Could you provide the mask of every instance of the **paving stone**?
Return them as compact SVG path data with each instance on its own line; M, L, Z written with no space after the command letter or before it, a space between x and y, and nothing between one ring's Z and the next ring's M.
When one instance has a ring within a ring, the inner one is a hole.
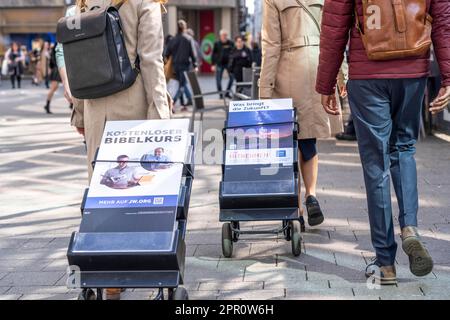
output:
M20 297L20 300L59 300L63 301L68 300L77 300L78 295L73 293L71 294L26 294Z
M399 284L396 286L378 286L380 287L375 286L359 285L352 288L356 296L364 296L375 295L381 297L381 299L392 298L404 296L423 298L424 295L420 289L418 285L415 284L411 285Z
M264 282L264 290L277 289L285 289L313 291L320 291L324 290L329 289L329 285L327 280L307 280L301 279L298 281L293 281L289 279L284 280L269 280Z
M217 290L208 291L206 290L203 290L199 291L192 291L188 293L189 295L189 299L192 300L217 300L219 296L219 291Z
M244 281L232 281L228 282L224 281L211 281L207 282L201 282L198 290L214 291L216 290L220 291L239 290L262 290L264 287L264 282L260 281L252 282L248 281L242 282Z
M34 294L65 294L70 293L70 291L67 287L57 286L52 286L48 285L50 286L16 286L10 287L10 289L3 293L12 294L27 294L25 295Z
M220 291L218 298L220 300L226 300L230 299L239 300L239 299L246 300L263 300L280 299L285 298L285 291L281 289L275 290L242 290Z
M34 286L55 285L58 281L64 274L60 272L13 272L15 273L10 273L0 280L0 286Z
M17 249L23 246L28 240L29 239L4 239L0 238L0 249Z
M6 295L0 294L0 301L3 300L18 300L23 296L20 294L10 294L12 295L4 294Z
M244 281L291 281L295 282L300 281L306 281L306 271L303 269L295 269L282 267L278 267L268 264L264 264L256 263L246 268L245 273Z
M343 289L330 289L330 288L318 290L307 290L299 289L301 290L293 289L289 289L289 287L286 291L286 298L292 300L341 300L352 299L355 297L350 289L341 290Z

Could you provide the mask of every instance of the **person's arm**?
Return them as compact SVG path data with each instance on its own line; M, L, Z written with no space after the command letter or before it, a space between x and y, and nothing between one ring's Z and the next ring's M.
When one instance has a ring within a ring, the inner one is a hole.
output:
M55 52L56 61L61 79L64 87L64 95L66 99L73 107L71 118L71 125L75 127L78 133L84 136L85 135L84 126L84 101L73 97L72 96L68 80L64 57L63 45L58 42ZM72 10L68 9L66 16L71 16L75 14L75 8Z
M148 119L153 113L152 108L158 110L161 118L170 118L170 111L167 96L166 81L164 72L163 53L164 36L163 31L161 9L160 4L152 1L143 1L139 9L138 16L139 21L138 28L138 32L137 51L139 55L140 61L141 74L146 92L147 100L153 104L148 106Z
M430 111L434 114L440 112L449 105L450 101L450 21L450 2L447 0L432 0L431 2L430 13L433 18L432 38L435 52L441 73L442 83L442 87L436 99L431 104Z
M67 74L65 65L63 44L59 43L56 46L55 53L56 61L60 75L64 88L64 94L67 101L72 104L73 102L71 91L69 86ZM66 11L66 17L74 16L76 13L76 8L77 7L73 6Z
M173 53L173 43L175 42L175 38L172 38L167 44L166 51L165 49L164 56L165 60L167 61Z
M190 46L189 54L194 68L197 68L197 57L195 51L194 45L193 42L194 42L193 39L191 40L189 40Z
M335 116L340 113L339 107L336 100L336 88L337 76L343 62L345 50L349 39L349 35L354 19L354 10L355 0L343 0L339 1L329 0L325 0L323 11L321 33L320 46L319 65L317 73L316 91L322 95L322 104L326 112Z
M281 53L282 38L281 37L281 30L279 13L275 5L273 0L264 0L264 7L262 35L262 61L261 76L259 86L259 91L261 99L268 99L272 98L274 88L278 69L279 58Z
M219 50L219 46L218 42L215 42L213 47L212 60L212 66L213 66L217 65L218 61Z

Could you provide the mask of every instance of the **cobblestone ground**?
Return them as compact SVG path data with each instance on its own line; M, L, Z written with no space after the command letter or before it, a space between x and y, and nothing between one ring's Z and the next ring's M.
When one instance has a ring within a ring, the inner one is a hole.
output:
M259 239L245 237L235 245L235 256L230 260L221 255L221 225L218 221L218 190L221 171L219 166L198 166L192 195L187 237L186 284L192 299L450 299L450 273L450 142L430 136L418 144L418 160L420 200L420 229L435 260L434 272L424 278L414 277L409 271L405 254L400 249L397 256L398 286L379 289L368 289L363 272L367 262L373 254L370 240L364 187L356 143L344 143L328 140L320 142L320 167L318 196L326 215L325 224L315 228L308 228L303 237L303 254L295 259L290 253L290 245L280 237L276 239L265 237ZM77 230L80 220L79 204L86 182L84 147L82 140L68 124L70 111L59 92L53 106L54 115L48 116L43 113L44 90L32 88L13 91L6 88L5 82L0 89L0 242L0 299L75 299L78 292L65 288L66 250L71 233ZM124 299L149 299L154 293L148 290L128 290L124 295ZM242 227L252 229L277 227L272 223L245 223ZM223 120L224 113L211 114L212 119ZM211 86L211 79L203 79L204 86Z

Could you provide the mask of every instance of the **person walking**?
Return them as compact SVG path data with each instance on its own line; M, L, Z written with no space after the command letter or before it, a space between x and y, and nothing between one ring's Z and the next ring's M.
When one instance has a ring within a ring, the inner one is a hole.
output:
M178 33L169 43L165 53L165 59L168 60L172 55L172 61L177 80L179 81L179 88L174 98L174 103L176 103L178 99L182 99L185 94L188 100L186 104L182 105L185 111L186 107L192 105L192 96L189 90L185 73L191 69L191 64L196 71L197 69L197 62L190 36L186 35L187 23L183 20L178 20Z
M130 61L135 61L139 53L140 67L140 72L135 82L130 88L103 98L82 100L72 99L70 88L67 84L67 76L62 45L58 45L57 54L57 61L62 80L65 84L65 95L70 102L74 101L74 109L72 115L72 124L80 134L84 135L87 145L89 181L92 176L92 163L97 149L100 145L106 121L157 119L170 119L170 100L167 94L163 60L163 48L162 1L158 0L78 0L76 6L67 11L68 16L77 14L81 11L89 11L93 8L114 5L121 5L119 10L126 46ZM120 289L107 289L106 294L108 299L120 299Z
M49 63L51 51L50 44L48 41L45 41L42 46L40 52L38 65L40 76L39 78L43 80L46 88L49 89L50 87L49 82L50 84L49 73Z
M230 64L230 56L234 48L234 44L228 37L228 32L225 30L221 30L219 35L220 39L214 44L212 56L212 70L216 75L216 79L217 91L222 92L222 81L224 72L227 71L229 78L227 89L226 97L231 99L231 89L234 81L232 72L229 68ZM223 98L223 94L221 92L220 96L221 100Z
M7 56L8 66L8 70L10 77L11 81L12 89L16 89L16 80L17 82L17 86L20 90L21 86L21 82L24 71L25 58L22 54L19 44L15 42L13 42Z
M242 37L239 36L235 38L235 47L230 56L230 65L229 69L231 72L234 78L238 82L243 82L243 69L252 67L252 53L250 49L246 46Z
M58 89L60 84L62 81L59 72L56 60L56 45L51 46L51 52L49 62L49 71L50 69L49 75L50 87L47 96L46 105L44 106L44 110L45 110L47 114L52 114L50 107L52 99L55 93ZM74 105L70 104L69 108L72 109Z
M34 48L29 52L30 68L30 73L33 75L32 80L32 85L38 86L39 84L38 64L39 60L39 50L38 50L35 48Z
M384 12L391 10L404 13L403 25L398 26L394 23L381 25L381 30L370 25L366 28L363 23L367 18L361 1L349 0L325 1L321 40L321 49L316 90L322 97L323 108L331 115L338 114L334 89L339 66L343 59L346 45L350 37L350 65L348 88L349 101L353 117L365 181L371 236L376 255L374 261L367 266L366 276L378 279L381 284L397 284L395 263L397 247L393 222L390 184L392 179L399 208L399 222L401 230L402 248L409 257L410 271L417 276L425 276L433 270L433 260L422 242L417 229L417 216L419 207L415 155L415 146L419 133L421 109L429 70L429 52L415 54L408 57L387 57L383 60L369 59L368 45L372 43L364 33L380 32L384 41L392 40L396 36L401 39L401 31L406 32L417 30L415 36L431 37L440 67L443 87L440 91L438 97L431 105L430 112L435 113L440 112L450 102L450 2L441 0L413 1L401 2L398 7L384 8ZM376 42L379 48L390 48L386 42ZM384 36L389 32L400 34L389 37ZM381 15L382 20L392 17ZM393 45L407 44L401 41ZM405 5L409 6L415 10L406 9ZM357 13L356 19L354 15L355 9Z
M319 54L320 24L322 13L322 5L315 5L307 8L301 5L300 1L277 0L264 0L264 11L262 35L262 65L259 89L261 99L292 98L298 115L299 127L298 139L301 175L305 186L305 204L308 216L308 222L310 226L316 226L324 222L324 216L317 198L316 193L318 174L318 161L317 138L328 138L332 135L342 131L342 121L340 116L333 115L329 116L321 107L320 95L314 92ZM300 222L304 226L303 216Z

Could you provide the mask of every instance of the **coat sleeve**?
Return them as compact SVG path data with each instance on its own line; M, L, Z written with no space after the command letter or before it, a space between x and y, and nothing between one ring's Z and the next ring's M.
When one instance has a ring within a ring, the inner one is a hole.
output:
M282 39L280 22L279 11L275 6L273 0L264 0L264 6L262 36L262 60L261 75L259 83L259 91L261 99L268 99L272 97L275 84L281 50Z
M433 18L432 36L436 57L439 64L442 80L442 84L445 86L450 86L450 4L449 0L432 0L431 3L430 13Z
M319 63L316 86L316 90L319 94L330 95L334 93L339 70L343 62L345 49L349 39L349 33L352 26L354 13L354 0L326 0L324 5L322 21Z
M163 52L163 31L161 9L160 4L152 1L143 0L138 12L138 33L137 50L140 60L140 67L146 93L147 99L150 105L148 107L148 118L152 118L155 109L157 110L161 118L170 118L169 108L167 98L166 82L164 73Z

